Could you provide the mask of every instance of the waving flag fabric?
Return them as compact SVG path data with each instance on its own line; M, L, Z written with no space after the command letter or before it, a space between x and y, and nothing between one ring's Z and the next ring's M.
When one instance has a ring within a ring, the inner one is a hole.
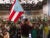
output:
M18 0L15 0L15 3L14 3L10 13L9 20L16 22L17 22L19 18L20 18L23 13L23 9L20 4Z

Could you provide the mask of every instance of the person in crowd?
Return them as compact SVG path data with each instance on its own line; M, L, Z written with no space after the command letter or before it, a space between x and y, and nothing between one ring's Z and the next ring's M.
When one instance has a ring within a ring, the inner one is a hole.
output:
M40 38L40 34L39 23L36 23L36 27L37 33L37 38Z
M2 27L1 29L2 23L0 20L0 38L3 38Z
M25 19L24 20L23 24L19 25L21 26L21 31L22 37L20 38L28 38L29 36L29 34L31 27L29 24L29 20L27 18Z
M48 36L49 31L48 26L47 22L46 24L45 22L43 33L43 38L47 38Z
M10 38L17 38L17 29L15 24L13 24L15 23L11 24L9 32L10 34Z
M3 33L3 38L11 38L9 37L9 33L6 28L5 30L4 28Z
M21 29L18 29L17 34L17 38L21 38Z
M37 31L35 23L33 23L31 34L32 38L37 38Z
M50 29L49 31L48 38L50 38Z
M9 32L10 28L11 24L10 25L8 21L6 21L5 26L5 27Z
M43 38L43 24L39 24L38 26L37 33L37 35L38 33L37 38Z
M48 38L50 38L50 24L48 24L49 31L48 36Z

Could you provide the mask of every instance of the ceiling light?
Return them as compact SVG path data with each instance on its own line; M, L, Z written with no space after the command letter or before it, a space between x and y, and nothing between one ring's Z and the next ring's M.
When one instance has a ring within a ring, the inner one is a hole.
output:
M37 0L41 2L44 0Z

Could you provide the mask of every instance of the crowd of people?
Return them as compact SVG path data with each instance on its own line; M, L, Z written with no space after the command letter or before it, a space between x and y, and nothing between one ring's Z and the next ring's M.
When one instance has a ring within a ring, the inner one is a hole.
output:
M29 10L33 10L42 9L43 5L43 4L39 2L37 5L33 4L21 4L25 11L26 9L26 11Z
M46 22L40 22L42 21L36 22L32 22L31 24L30 20L28 20L27 18L17 23L15 23L11 21L2 21L4 20L0 19L0 38L50 38L50 25Z

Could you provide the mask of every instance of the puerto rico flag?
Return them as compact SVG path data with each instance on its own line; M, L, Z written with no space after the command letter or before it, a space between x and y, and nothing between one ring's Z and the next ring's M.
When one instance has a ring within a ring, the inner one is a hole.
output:
M15 0L15 1L12 8L10 13L9 20L12 21L17 22L18 20L24 12L23 13L23 9L19 2L19 0Z

